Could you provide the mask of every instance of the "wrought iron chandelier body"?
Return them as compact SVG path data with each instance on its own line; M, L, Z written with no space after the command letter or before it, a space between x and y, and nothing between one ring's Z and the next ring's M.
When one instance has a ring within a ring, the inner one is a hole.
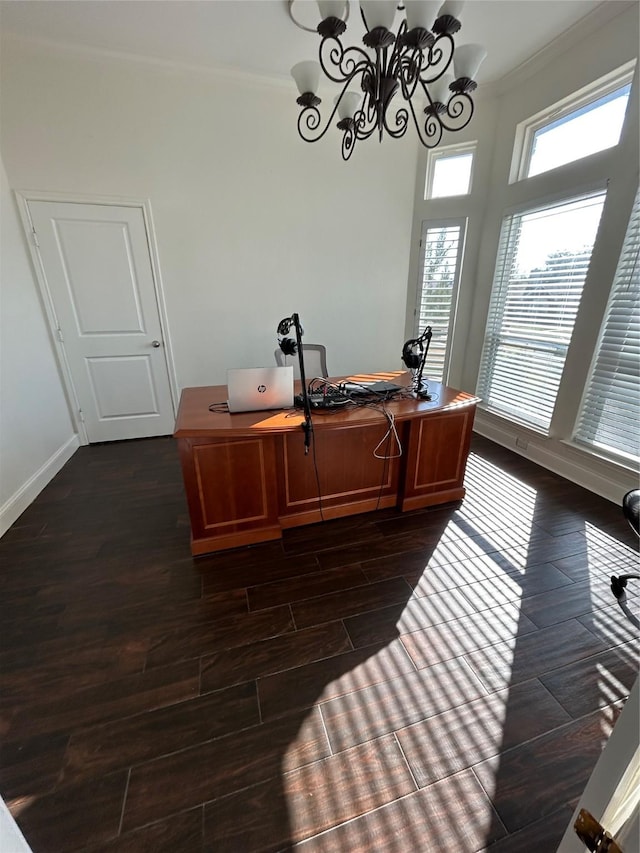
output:
M291 70L300 92L297 102L302 108L298 118L298 133L304 141L315 142L324 136L338 113L337 127L342 131L342 157L349 160L357 140L369 139L376 131L381 142L385 133L394 139L404 136L412 119L422 145L431 149L440 143L444 131L458 131L467 126L473 115L474 104L470 94L476 89L475 74L486 52L478 45L466 45L456 50L453 36L460 30L461 24L457 17L447 13L446 2L428 30L425 26L409 27L406 18L401 21L396 35L385 26L368 27L364 8L360 9L366 32L363 38L364 48L355 46L345 47L340 39L347 29L345 21L331 14L316 27L321 39L319 50L319 69L314 73L315 63L300 63ZM323 128L319 107L321 101L316 92L320 68L328 79L342 87L334 102L334 108Z

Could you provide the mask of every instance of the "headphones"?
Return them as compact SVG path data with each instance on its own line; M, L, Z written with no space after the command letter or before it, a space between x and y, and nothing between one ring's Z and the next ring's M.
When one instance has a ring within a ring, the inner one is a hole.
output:
M277 328L278 340L278 344L282 352L286 355L295 355L298 351L298 345L296 340L287 336L292 326L294 326L298 315L293 315L280 321ZM300 336L304 335L304 331L300 325Z
M432 335L432 326L427 326L422 334L419 338L407 340L403 346L402 355L402 360L410 370L419 370L425 354L425 349L423 345L426 341L427 352ZM414 351L417 346L419 354Z
M413 346L418 342L414 340L410 340L404 344L402 352L402 360L409 369L415 370L419 368L421 360L421 355L417 355L413 350ZM421 344L419 348L422 355L423 349Z

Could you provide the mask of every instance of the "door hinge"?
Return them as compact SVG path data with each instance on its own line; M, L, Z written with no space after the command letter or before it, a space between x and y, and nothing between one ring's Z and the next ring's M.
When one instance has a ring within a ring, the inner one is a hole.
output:
M85 421L85 419L83 414L82 409L78 409L78 413L79 419L83 424Z
M56 331L57 331L57 335L58 339L60 342L64 342L64 339L62 331L60 327L58 327Z
M622 853L621 849L615 840L587 810L581 809L574 825L574 830L580 839L592 853Z
M36 248L40 248L40 246L37 233L35 229L36 228L32 228L32 236L33 242Z

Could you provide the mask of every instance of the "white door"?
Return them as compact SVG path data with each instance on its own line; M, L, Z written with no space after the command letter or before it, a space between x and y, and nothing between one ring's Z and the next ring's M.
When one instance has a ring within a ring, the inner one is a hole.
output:
M69 371L89 442L96 442L171 434L174 427L174 413L149 247L142 207L29 200L28 205L43 272L52 301Z

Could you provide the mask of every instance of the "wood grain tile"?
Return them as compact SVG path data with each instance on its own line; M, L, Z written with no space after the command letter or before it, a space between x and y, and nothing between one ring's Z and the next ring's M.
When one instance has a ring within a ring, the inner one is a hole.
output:
M338 655L284 672L258 679L258 695L263 719L268 720L293 710L310 707L316 703L370 685L387 681L403 673L410 673L415 669L402 644L396 641Z
M81 637L76 636L75 643L47 644L42 653L29 653L21 651L17 654L8 653L1 665L3 676L3 694L9 700L23 703L40 701L45 690L49 697L65 695L71 690L97 685L113 679L142 672L148 648L147 642L127 639L107 641L100 643L83 644Z
M324 569L330 569L362 562L363 560L398 554L420 546L429 545L430 533L411 532L395 536L374 538L365 541L346 545L329 550L318 552L317 557L320 567Z
M344 619L345 625L355 648L382 642L388 642L399 636L430 627L477 613L475 606L455 588L445 592L420 598L412 598L407 602L381 608Z
M364 561L360 564L361 568L369 582L375 582L395 577L404 577L413 586L425 572L433 548L421 548L416 550L403 551L378 558Z
M416 667L420 669L451 658L458 657L478 649L503 642L515 646L518 636L537 630L535 625L520 612L519 604L509 603L502 606L403 635L401 639L403 644Z
M509 832L515 832L530 823L532 818L553 814L558 810L558 806L581 794L612 729L614 721L610 712L600 711L563 726L524 744L505 751L500 755L474 766L474 772L491 798L501 819ZM532 772L532 768L545 767L545 773Z
M638 638L638 629L627 617L616 603L608 608L602 608L598 610L577 618L577 622L585 627L595 636L608 647L612 647L629 642L636 642ZM628 600L628 605L631 612L640 622L640 600Z
M197 657L214 652L221 649L237 647L292 631L294 627L289 606L279 607L244 615L222 618L196 628L190 626L169 631L150 651L147 657L147 666L152 667Z
M604 650L604 645L590 632L576 621L572 620L549 628L545 628L518 638L514 648L508 643L501 643L465 654L465 659L488 690L499 690L544 673L569 661L575 661L595 654Z
M49 794L32 799L28 797L21 802L7 803L15 820L32 849L38 853L69 853L85 849L89 842L103 842L115 837L118 832L128 773L123 771L82 784L61 788Z
M205 840L219 853L236 851L277 850L321 832L414 791L415 786L395 738L389 736L365 744L338 755L331 756L301 769L283 775L278 785L264 783L205 805Z
M9 799L25 796L35 796L47 792L53 788L60 772L69 737L66 733L25 736L19 739L3 740L0 746L0 789L4 798ZM37 779L37 785L32 781Z
M491 842L506 834L488 798L470 770L453 776L335 828L298 845L296 849L303 853L369 853L383 851L398 853L443 853L450 850L459 853L475 853Z
M345 567L318 572L252 587L246 591L251 611L311 598L365 584L367 579L358 564Z
M484 849L489 853L541 853L541 851L556 851L571 820L573 809L565 805L552 814L530 823L523 829L497 841Z
M293 557L284 557L280 542L273 545L266 543L255 548L240 549L225 556L205 557L198 561L202 572L203 593L205 596L236 588L244 588L319 571L319 564L315 554L310 554Z
M457 659L438 664L418 672L404 674L372 686L351 692L322 703L320 707L332 750L338 752L381 735L398 730L428 717L485 694L484 688L462 659Z
M577 582L563 588L541 593L524 599L522 603L522 610L538 627L547 627L588 613L595 609L612 606L616 604L610 589L610 582L607 577L606 583L601 582L583 585Z
M90 847L90 853L199 853L203 848L203 805L180 814L172 815L166 819L149 825L141 829L121 835L109 842Z
M124 813L123 830L127 831L197 805L269 779L277 786L282 773L327 757L330 752L319 711L314 709L304 714L294 714L172 754L133 768L131 773Z
M398 731L397 736L417 784L423 787L497 754L501 751L531 739L569 721L571 717L536 679L515 686L511 689L478 698ZM531 714L531 707L536 707L536 714Z
M528 839L537 834L536 853L551 853L629 688L637 633L610 595L609 574L637 568L638 543L618 507L475 434L461 504L401 514L393 508L285 531L282 539L192 559L189 552L189 524L177 449L171 437L81 447L0 541L0 603L2 680L0 786L37 853L201 853L303 850L375 853L529 852ZM598 724L588 731L588 715L609 699ZM491 686L506 685L488 694L469 665L470 660ZM404 781L415 776L425 788L402 794ZM290 605L314 624L302 628L294 623ZM489 801L489 792L509 822L510 836ZM634 606L640 602L640 584L628 592Z
M191 661L152 670L77 691L72 690L59 697L51 697L47 702L40 698L37 702L11 709L0 709L0 727L8 738L19 737L27 732L41 734L60 731L66 732L78 727L88 726L170 705L199 695L199 661Z
M551 672L540 676L540 680L551 693L573 718L578 718L617 701L626 699L638 674L638 642L631 642L559 668Z
M376 609L383 606L407 601L411 594L411 587L401 578L393 578L386 581L365 585L318 597L296 602L291 607L297 628L302 628Z
M173 705L81 731L71 736L61 776L65 783L75 782L87 777L97 777L114 770L148 761L159 756L182 750L241 729L256 725L260 720L254 681Z
M330 622L237 648L224 650L202 658L201 689L203 693L271 674L301 666L314 661L324 659L351 650L352 646L342 622Z
M529 567L523 575L509 575L505 574L459 586L459 590L480 610L509 602L524 600L527 596L550 590L555 590L561 587L573 587L574 585L569 578L551 564L543 564Z

